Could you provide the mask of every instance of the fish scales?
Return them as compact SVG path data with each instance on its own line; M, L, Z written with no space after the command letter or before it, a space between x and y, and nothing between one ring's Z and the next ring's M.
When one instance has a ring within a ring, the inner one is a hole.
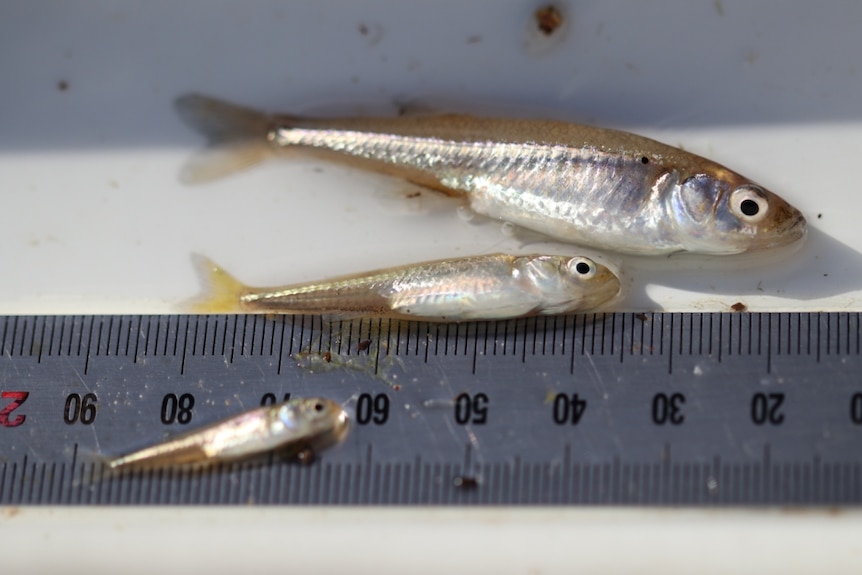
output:
M289 116L271 116L195 94L178 98L177 106L182 118L212 139L212 143L245 143L232 149L238 155L228 162L222 154L219 164L193 163L187 172L189 181L205 181L253 164L280 151L286 154L298 151L403 178L454 196L465 196L474 212L525 227L563 241L625 253L652 255L680 252L728 254L779 247L803 239L807 225L801 213L780 197L716 162L632 133L554 121L482 118L455 115L415 117L314 119Z
M303 129L279 129L278 144L328 149L369 160L438 173L441 184L453 192L466 194L474 211L563 239L605 247L613 245L602 236L617 237L626 229L639 228L641 233L663 238L664 204L658 200L669 188L661 188L657 197L653 185L665 171L660 166L644 164L642 158L598 151L591 147L575 148L524 143L460 142L400 135Z
M279 404L252 409L231 417L177 435L162 442L105 461L109 470L142 469L183 466L203 467L250 458L276 451L288 458L299 456L307 458L343 440L349 429L348 416L339 404L326 398L295 398Z
M192 305L195 311L210 313L304 313L437 321L454 321L478 319L504 319L529 315L562 313L594 309L617 296L620 289L619 278L606 267L582 256L488 254L413 264L351 275L320 282L268 288L247 286L231 276L212 261L198 256L197 261L206 292Z

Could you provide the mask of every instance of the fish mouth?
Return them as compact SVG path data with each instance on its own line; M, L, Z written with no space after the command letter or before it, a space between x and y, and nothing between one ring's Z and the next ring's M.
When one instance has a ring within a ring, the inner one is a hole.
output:
M621 295L622 289L622 283L619 277L613 272L608 269L603 269L600 277L601 288L596 290L587 300L586 309L596 309L607 305L618 300Z
M789 207L785 207L776 219L773 225L768 228L762 230L760 237L755 239L748 249L743 251L753 251L769 249L796 244L802 240L807 234L807 220L799 211Z
M339 443L345 439L349 432L350 428L349 416L345 410L341 410L337 416L337 420L331 432L330 432L329 437L333 444Z
M778 227L776 231L775 238L769 247L781 245L789 245L801 241L807 234L807 220L801 213L797 212L791 217L786 219L783 226Z

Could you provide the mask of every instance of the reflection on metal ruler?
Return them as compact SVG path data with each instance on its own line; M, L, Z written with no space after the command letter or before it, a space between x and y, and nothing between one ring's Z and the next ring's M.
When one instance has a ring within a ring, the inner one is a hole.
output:
M121 503L470 504L856 504L862 502L862 367L859 313L725 314L669 313L587 315L464 324L398 323L378 320L328 323L308 317L220 316L136 316L0 317L0 503ZM351 407L353 426L348 440L308 466L272 461L220 466L212 471L152 470L108 477L91 453L117 454L286 395L328 396Z

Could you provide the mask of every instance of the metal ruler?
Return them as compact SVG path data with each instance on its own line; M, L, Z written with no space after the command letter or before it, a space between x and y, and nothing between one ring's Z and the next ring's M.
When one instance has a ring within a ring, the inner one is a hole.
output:
M0 504L424 504L833 505L862 503L862 366L859 313L617 313L460 324L380 321L327 322L303 316L0 316ZM151 470L109 477L93 454L118 454L262 403L280 400L287 394L330 397L349 405L353 426L347 441L308 465L272 461L224 465L209 471Z

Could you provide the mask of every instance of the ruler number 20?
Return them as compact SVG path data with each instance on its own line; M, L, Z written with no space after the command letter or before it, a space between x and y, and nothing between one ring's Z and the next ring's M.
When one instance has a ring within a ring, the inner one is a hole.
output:
M755 393L751 402L751 414L752 422L756 425L762 425L766 424L775 425L781 425L784 421L785 417L781 410L785 397L785 393Z

